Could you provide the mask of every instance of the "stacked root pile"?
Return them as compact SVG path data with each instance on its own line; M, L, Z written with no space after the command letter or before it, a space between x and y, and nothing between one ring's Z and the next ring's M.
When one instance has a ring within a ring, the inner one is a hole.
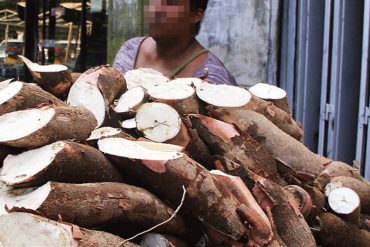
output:
M292 118L284 90L265 84L258 84L249 90L232 86L211 84L196 78L186 78L171 80L151 69L140 69L129 71L123 76L116 70L108 66L93 68L78 76L71 74L65 67L41 66L24 59L34 78L34 84L8 80L0 83L0 246L192 246L285 246L289 247L316 246L370 246L370 183L359 175L358 170L350 165L315 154L302 144L303 132L299 123Z

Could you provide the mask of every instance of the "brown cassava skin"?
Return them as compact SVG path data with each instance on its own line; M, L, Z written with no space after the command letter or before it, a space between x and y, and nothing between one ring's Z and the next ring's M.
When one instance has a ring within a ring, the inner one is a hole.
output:
M277 99L269 99L266 101L272 102L275 106L284 111L288 113L288 114L292 114L291 113L287 97L283 97L285 98Z
M200 108L199 101L194 91L194 94L187 98L183 99L165 99L155 98L151 96L151 101L167 104L174 108L180 115L191 114L197 114L200 112Z
M43 72L35 71L31 69L33 67L33 63L25 57L19 56L25 64L29 70L35 82L46 91L50 93L63 100L66 98L71 87L73 85L73 81L71 73L68 69L57 72Z
M271 213L272 220L270 221L273 228L276 226L277 233L274 237L272 246L284 246L279 242L283 241L286 246L297 246L301 247L312 246L316 246L316 244L310 229L301 213L299 208L295 201L283 187L252 172L242 168L242 166L236 163L221 157L216 160L216 167L221 170L229 174L236 176L240 176L243 181L252 192L260 206L267 214Z
M125 158L117 157L113 157L116 163L127 173L135 177L137 182L139 182L149 190L154 192L162 198L168 200L174 205L178 205L181 199L183 192L182 185L186 190L186 196L183 207L185 211L197 216L204 224L212 226L219 232L236 240L246 236L247 229L239 219L236 210L241 204L231 195L225 189L205 168L184 154L176 159L164 161L144 161L142 160L130 161Z
M322 246L333 247L339 247L337 246L346 247L368 247L370 242L370 232L364 231L366 230L361 230L356 226L345 221L331 213L322 213L317 219L317 226L314 227L320 230L319 231L315 231L315 235L318 241Z
M78 79L82 74L83 73L73 72L72 71L71 75L73 83L77 81Z
M342 187L346 187L351 189L353 190L359 195L361 204L361 213L368 214L370 214L370 184L367 182L363 182L351 177L341 176L337 176L339 177L335 177L330 181L332 182L336 182L341 183Z
M278 162L279 171L283 169L289 171L285 173L300 180L310 183L320 174L331 161L328 159L312 152L300 142L296 140L278 128L264 116L256 112L248 110L243 110L243 114L239 115L237 111L231 111L227 109L214 109L209 109L212 115L216 118L231 124L235 124L242 132L248 133L265 148L271 152L273 156ZM280 165L284 167L281 169Z
M292 195L300 209L301 212L304 217L306 218L310 215L313 205L312 199L311 198L309 194L302 188L296 185L290 185L283 188Z
M87 229L81 229L82 237L78 242L78 247L106 247L110 246L115 247L121 246L119 247L139 247L140 245L135 244L131 242L125 242L125 240L119 237L109 233L100 231L96 231Z
M130 185L119 183L102 183L80 184L70 184L51 182L51 191L46 199L37 210L49 218L57 220L60 215L64 221L86 227L116 224L134 224L146 229L154 226L165 221L170 218L174 211L155 196L143 189ZM187 229L182 219L177 215L173 220L157 229L158 231L178 235L184 234Z
M314 185L319 189L323 191L324 190L326 185L334 178L339 176L350 177L360 181L368 185L369 185L369 181L368 181L360 175L358 169L351 166L342 162L334 161L330 163L325 167L325 168L314 181Z
M68 141L64 141L65 147L57 154L52 162L44 169L30 178L26 180L14 183L5 183L9 186L18 187L29 187L41 185L49 181L72 183L84 183L107 182L122 182L123 180L119 172L100 151L89 146Z
M65 71L55 72L39 72L31 71L31 73L35 82L46 91L50 93L63 100L66 99L67 96L70 89L73 84L73 81L70 70L63 70Z
M0 116L11 112L23 110L30 108L35 108L42 104L52 104L56 106L66 106L66 104L59 99L53 95L45 91L41 88L35 84L29 83L24 83L21 89L14 97L0 105Z
M294 138L300 141L303 139L304 134L301 126L299 122L297 122L293 119L291 115L277 107L272 103L256 97L252 96L251 100L243 108L247 110L252 110L259 113L263 115L267 118L279 128Z
M326 200L325 196L320 190L315 187L307 185L302 185L304 190L309 194L313 205L310 213L307 219L305 219L309 222L310 222L318 215L326 211L326 207L325 209L326 204Z
M188 146L191 140L191 138L190 136L187 128L183 122L181 122L181 125L179 133L173 138L165 142L165 143L170 144L181 146L185 148Z
M241 213L241 217L249 224L251 229L248 234L248 239L250 244L256 244L262 246L264 246L269 243L272 239L272 229L269 220L254 198L252 194L243 182L239 177L232 176L224 174L224 175L212 173L212 176L219 180L220 184L224 185L226 190L227 190L243 205L236 211Z
M246 168L266 178L268 178L280 184L284 184L277 171L277 168L274 160L269 151L268 151L256 141L248 134L235 136L228 138L221 138L225 129L221 126L217 126L216 124L212 124L213 121L217 121L211 118L199 115L191 115L190 118L194 127L198 132L200 136L207 144L213 155L221 155L242 165ZM229 128L234 128L231 124Z
M299 208L294 199L280 186L266 179L261 178L256 184L255 191L264 192L265 194L270 200L273 206L271 207L273 218L280 236L282 240L287 246L292 247L296 246L299 247L303 247L316 246L316 242L308 225L303 216L300 212Z
M95 117L90 111L82 107L66 107L46 106L39 109L46 109L51 107L55 109L54 117L45 126L29 135L19 139L0 143L1 144L14 147L27 148L37 148L61 140L65 140L72 139L76 141L85 141L89 137L91 132L96 128L97 124Z
M190 141L187 146L185 151L189 156L191 158L208 169L210 171L213 167L212 160L210 151L208 147L205 142L201 139L196 129L192 127L191 121L188 117L184 117L183 121L187 128L190 137Z
M116 98L124 93L126 89L126 82L122 74L116 69L109 66L97 66L86 71L81 75L76 82L81 81L87 81L93 84L93 85L97 85L101 92L103 96L106 103L107 111L110 104L111 105Z

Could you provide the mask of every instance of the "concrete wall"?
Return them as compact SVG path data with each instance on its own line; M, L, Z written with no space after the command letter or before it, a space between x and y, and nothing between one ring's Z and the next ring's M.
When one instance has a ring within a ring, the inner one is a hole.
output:
M279 0L234 0L230 1L220 0L209 0L208 8L198 40L220 58L235 77L239 85L252 85L259 82L275 82L277 67L278 27L278 18L276 14L278 11ZM124 41L132 37L142 35L142 22L141 1L135 0L111 0L111 7L108 38L109 56L108 61L113 61L115 52Z

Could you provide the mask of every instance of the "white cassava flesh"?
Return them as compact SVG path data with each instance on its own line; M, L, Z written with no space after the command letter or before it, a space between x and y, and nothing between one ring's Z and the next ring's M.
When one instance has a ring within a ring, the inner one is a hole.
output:
M24 152L18 155L10 155L4 160L3 167L0 173L0 181L1 181L9 185L19 183L26 181L47 167L54 159L59 152L64 149L65 143L62 141L60 141L37 149Z
M22 89L23 83L19 81L16 81L9 84L2 89L0 87L0 105L1 105L11 99L18 94L18 92Z
M82 106L86 108L91 111L94 115L98 123L98 127L102 125L105 119L105 102L102 94L97 86L93 84L86 81L80 81L75 83L74 83L70 90L68 95L67 102L70 106Z
M136 120L137 119L134 118L130 119L122 121L121 126L123 127L121 128L128 129L134 129L138 126L136 124Z
M249 102L251 98L251 94L246 90L242 88L234 86L226 85L217 85L204 82L196 87L196 92L198 97L203 101L209 104L220 107L241 107L245 105Z
M199 78L191 77L187 77L189 78L178 78L170 81L171 84L179 84L186 85L194 87L196 87L203 83L203 80Z
M286 97L287 96L285 91L282 89L273 85L268 84L264 83L257 83L256 85L252 86L249 90L252 94L258 97L266 100L273 99L281 99Z
M116 135L122 132L120 129L109 127L101 127L103 128L94 129L96 130L92 131L90 136L87 140L87 141L96 140L100 139L104 137L108 137Z
M14 81L13 77L12 79L8 79L0 82L0 90L6 87L13 81Z
M12 189L14 188L9 187L4 184L0 183L0 215L7 214L7 212L5 209L5 205L10 209L14 207L23 208L34 210L38 209L46 199L50 193L51 189L50 182L38 188Z
M137 129L142 132L147 139L157 142L164 142L173 138L180 132L181 126L181 119L177 111L173 108L166 104L160 103L146 103L141 106L138 110L135 119L136 119Z
M173 98L174 100L181 99L185 99L194 95L195 91L191 86L184 84L177 83L173 83L173 81L169 82L171 83L162 84L155 86L151 87L148 91L148 94L152 97L158 99L172 100Z
M358 208L360 204L360 200L359 197L356 192L351 189L343 187L335 189L334 190L330 192L328 199L329 205L333 211L339 214L349 214L353 212Z
M29 69L30 70L36 72L59 72L68 70L68 67L64 65L58 64L44 65L40 65L36 63L34 63L25 57L23 56L19 56Z
M184 148L174 145L157 143L138 141L132 141L122 138L106 138L98 141L98 146L100 151L106 154L132 159L149 160L169 160L178 158L183 155L179 152Z
M166 77L161 73L155 70L148 68L138 68L140 69L131 70L126 72L124 76L125 79L127 84L127 89L130 89L134 87L140 86L146 89L148 89L153 86L161 83L165 83L169 81L169 78Z
M72 226L71 226L53 221L47 219L33 214L21 212L15 212L0 217L0 247L13 247L30 246L45 247L49 246L68 247L78 247L78 240L73 239Z
M13 112L0 116L0 142L3 142L17 140L24 137L29 135L40 129L48 124L55 114L55 109L51 108L41 108L37 109L32 109Z
M133 109L142 103L145 97L145 93L143 88L141 87L133 87L123 94L118 101L117 106L113 109L118 113L122 113L131 111Z

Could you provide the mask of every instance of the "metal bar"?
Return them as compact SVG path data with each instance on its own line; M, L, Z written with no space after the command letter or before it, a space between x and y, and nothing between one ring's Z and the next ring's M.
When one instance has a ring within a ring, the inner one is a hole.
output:
M43 8L42 25L42 56L42 64L44 65L46 61L45 52L45 46L44 41L46 38L46 15L47 1L45 0L43 0Z
M294 96L294 70L296 47L295 49L296 29L296 20L297 4L297 0L283 0L283 10L282 39L282 43L280 77L280 82L278 86L282 88L287 91L289 105L293 108Z
M81 72L85 71L86 67L86 63L87 47L86 43L87 41L87 29L86 25L87 9L87 2L86 0L82 0L81 22L81 35L80 48L81 46L80 53L80 72Z
M361 83L359 103L359 108L358 127L356 149L356 159L360 162L363 174L367 179L370 179L370 129L369 123L366 114L366 103L369 108L370 102L367 102L367 98L369 98L370 83L369 72L369 57L370 49L369 51L370 37L370 0L365 0L364 12L363 29L362 53L361 74ZM366 137L366 129L368 133ZM367 122L367 129L365 126Z
M329 72L330 48L330 34L331 30L332 0L325 0L325 9L324 32L323 51L322 66L321 89L320 117L319 128L318 152L320 155L324 155L325 146L326 126L327 122L325 117L326 111L325 113L327 101L328 84Z
M55 42L55 36L56 22L56 18L55 14L53 10L54 9L56 8L56 0L50 0L49 3L49 16L48 35L48 40L54 42ZM51 47L48 47L48 62L49 64L53 64L54 63L55 55L55 48L53 44Z
M26 2L25 15L25 53L24 51L25 56L31 60L31 61L36 62L37 56L37 43L38 39L37 35L38 27L38 17L37 19L38 11L38 0L27 0Z

